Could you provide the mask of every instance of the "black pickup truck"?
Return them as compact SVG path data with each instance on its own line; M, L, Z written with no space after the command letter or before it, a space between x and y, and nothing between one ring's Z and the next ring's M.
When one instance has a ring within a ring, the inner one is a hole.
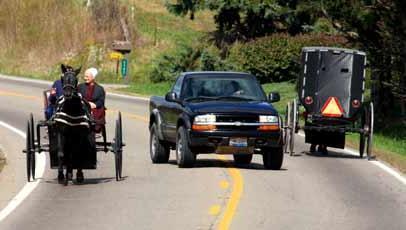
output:
M176 159L179 167L193 167L197 154L209 153L224 154L233 154L235 164L250 164L253 154L263 154L264 168L277 170L281 168L283 160L283 146L281 126L281 120L277 112L270 103L280 100L278 93L270 93L268 98L254 76L245 73L227 72L187 72L180 75L169 93L164 97L153 96L150 100L150 119L149 123L150 135L150 155L153 163L168 163L170 149L176 150Z

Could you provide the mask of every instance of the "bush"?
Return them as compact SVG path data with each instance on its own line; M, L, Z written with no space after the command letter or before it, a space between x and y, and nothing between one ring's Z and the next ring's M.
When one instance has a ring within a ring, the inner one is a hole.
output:
M153 83L163 82L174 81L177 76L182 72L190 71L194 70L198 68L198 60L201 55L201 50L197 47L195 48L184 45L180 45L176 50L173 50L168 53L162 55L153 61L152 69L149 74L149 78Z
M329 46L342 47L346 45L346 40L340 37L334 36L329 36L320 34L306 35L291 36L283 34L279 34L263 38L242 44L235 44L230 50L229 55L227 60L230 66L234 66L235 70L252 73L263 83L288 81L289 80L296 79L300 69L300 54L302 47L309 46Z

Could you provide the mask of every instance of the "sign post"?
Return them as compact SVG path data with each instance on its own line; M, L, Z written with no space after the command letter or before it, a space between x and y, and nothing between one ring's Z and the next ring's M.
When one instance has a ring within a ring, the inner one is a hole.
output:
M128 59L122 59L121 62L121 74L124 79L127 76L128 72Z

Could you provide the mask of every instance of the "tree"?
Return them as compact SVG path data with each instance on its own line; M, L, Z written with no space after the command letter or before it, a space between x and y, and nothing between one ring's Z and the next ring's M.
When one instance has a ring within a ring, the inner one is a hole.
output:
M297 34L305 31L306 25L310 25L314 23L314 19L306 10L302 10L303 5L298 4L299 0L205 0L177 0L176 3L168 3L166 4L169 11L178 15L183 16L190 14L192 20L194 18L194 14L197 10L208 9L214 12L214 17L217 27L217 31L213 34L218 46L221 47L225 44L229 44L238 40L245 41L279 32L284 32L292 34Z

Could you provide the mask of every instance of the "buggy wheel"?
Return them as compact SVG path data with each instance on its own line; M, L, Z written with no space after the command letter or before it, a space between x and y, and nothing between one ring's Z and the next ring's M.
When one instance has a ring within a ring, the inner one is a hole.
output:
M360 133L359 153L360 158L363 158L364 153L365 149L365 142L367 137L366 130L370 130L369 129L367 122L369 114L368 109L365 107L364 107L362 116L361 117L361 126L362 130Z
M30 182L31 180L32 172L36 173L34 168L33 170L33 166L35 169L35 162L33 162L33 158L35 157L34 145L32 141L33 140L32 135L33 137L33 133L31 129L31 121L30 119L27 123L26 140L26 147L25 151L26 155L26 163L27 181Z
M293 128L294 132L294 133L298 133L299 129L298 130L299 124L299 109L297 99L294 99L293 104L293 116L294 130Z
M113 146L113 151L115 155L115 165L116 177L116 181L119 181L122 177L122 149L123 145L122 138L122 125L121 114L119 111L118 119L116 120L115 135Z
M31 161L31 175L33 180L35 180L35 175L36 163L35 146L35 137L34 120L32 112L30 115L30 119L31 137L32 148Z
M286 107L285 116L284 126L283 128L284 134L283 132L284 148L284 153L288 153L288 145L290 138L289 139L290 131L289 133L290 116L290 103L288 103Z
M360 137L359 150L359 154L360 158L363 158L365 146L365 135L364 133L360 133Z
M374 124L374 107L372 102L371 101L369 108L369 116L367 116L367 122L366 122L369 126L367 144L367 151L366 149L368 160L369 160L373 158L372 153L373 138Z
M296 118L297 111L297 104L295 99L291 104L290 115L290 125L289 146L290 156L293 156L294 152L294 140L296 129L297 116Z

